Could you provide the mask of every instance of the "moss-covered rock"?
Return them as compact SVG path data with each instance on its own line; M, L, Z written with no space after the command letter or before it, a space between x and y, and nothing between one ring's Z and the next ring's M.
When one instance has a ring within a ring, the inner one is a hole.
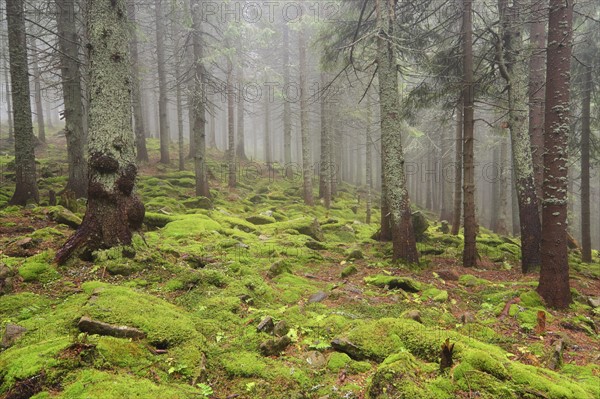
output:
M52 253L45 251L46 252L27 258L19 268L18 271L23 280L27 282L35 282L46 283L59 279L60 275L52 264Z
M390 289L401 289L408 292L418 292L422 289L422 285L418 282L410 278L406 277L393 276L383 275L378 275L374 276L366 277L364 279L365 283L377 286L382 288L386 287Z

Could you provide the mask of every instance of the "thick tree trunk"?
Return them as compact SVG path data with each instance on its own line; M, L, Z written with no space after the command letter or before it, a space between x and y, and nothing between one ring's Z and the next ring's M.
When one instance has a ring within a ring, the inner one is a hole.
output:
M88 206L82 223L77 231L56 254L55 261L60 264L65 262L76 250L83 249L87 252L131 243L132 231L141 227L144 216L144 205L133 193L137 171L130 99L131 80L128 47L129 28L127 18L125 0L94 0L88 2L87 34L89 39L90 74L89 167Z
M519 209L522 261L522 272L527 273L538 269L540 264L540 243L541 225L538 210L538 204L534 181L534 172L530 138L527 126L527 72L520 28L523 22L518 20L520 12L515 5L509 8L507 0L501 0L499 5L502 23L504 45L499 56L499 67L508 87L508 113L515 175Z
M450 182L453 176L450 176L451 168L450 156L451 152L451 147L449 144L451 143L451 139L447 137L447 129L443 128L440 135L441 150L442 158L441 156L440 191L441 189L440 198L441 205L440 214L440 220L450 222L452 218L452 191Z
M475 172L474 163L474 95L473 70L472 27L472 5L471 0L463 0L463 30L464 40L463 63L464 79L462 96L464 105L463 114L463 158L464 178L463 189L464 193L463 208L464 241L463 258L463 267L469 267L476 266L478 257L477 253L476 244L477 225L475 213L475 187L474 176Z
M58 39L60 54L61 76L64 104L65 133L67 144L68 168L68 178L66 189L73 192L77 198L86 197L88 187L87 164L85 157L85 148L86 134L84 128L84 114L83 97L79 59L79 37L76 24L75 3L69 0L57 0L57 7L58 11L57 18Z
M377 0L378 26L381 32L377 39L378 51L377 60L378 70L381 127L384 164L383 178L386 186L386 198L391 218L391 223L393 250L393 259L413 263L418 262L419 258L413 229L410 202L406 185L406 177L404 167L404 157L402 145L402 133L406 128L399 114L398 76L394 47L391 42L383 38L383 32L389 37L393 37L394 10L391 3L387 3L385 7L381 7L381 0Z
M310 206L314 205L312 182L312 146L309 126L308 101L307 68L306 50L305 29L303 25L299 30L298 35L299 59L299 75L300 97L300 123L302 147L302 164L303 186L303 193L304 203Z
M159 126L160 148L160 163L164 163L168 164L170 160L169 148L170 138L168 116L167 85L167 81L165 67L166 65L164 43L165 38L164 19L164 13L162 7L162 0L155 0L156 34L156 44L157 64L159 91L158 110Z
M235 120L234 109L235 94L233 82L233 65L230 57L228 55L227 62L227 75L226 79L227 93L226 92L227 100L227 148L228 170L228 188L236 188L236 165L235 130Z
M590 191L590 121L591 95L593 82L592 71L592 64L593 60L587 57L584 69L582 93L582 110L581 123L582 127L581 134L581 229L582 261L588 263L592 262L591 243L591 230Z
M367 104L366 132L365 151L366 177L366 218L365 222L369 224L371 223L372 203L372 191L373 187L372 176L372 125L372 105L369 97Z
M462 203L462 176L463 138L463 114L462 95L459 99L456 112L455 149L454 182L453 215L451 234L454 235L458 235L460 229L462 210L461 211Z
M340 181L341 152L340 148L341 138L341 130L338 123L334 126L330 125L331 130L330 137L330 146L329 150L330 154L330 172L331 194L333 200L337 195L338 184ZM332 109L330 113L331 120L336 120L337 116L336 110Z
M543 196L542 186L543 178L544 114L544 93L546 58L546 24L547 0L531 0L530 13L532 20L530 27L530 34L529 45L532 53L529 60L529 131L533 164L535 189L538 200L538 205L541 213L541 203Z
M175 14L174 19L171 23L174 39L174 63L173 67L175 75L175 88L176 104L178 151L178 167L179 171L183 171L185 167L184 135L183 108L183 79L184 57L180 49L182 39L185 40L182 36L181 28L178 19L183 17L177 8L170 11Z
M240 35L237 40L237 47L238 61L236 77L237 77L238 86L239 94L238 92L237 113L237 135L236 152L238 160L244 161L248 160L245 149L245 140L244 117L245 108L244 87L244 74L243 53L242 38Z
M499 164L499 170L500 172L498 184L498 214L496 218L496 223L495 230L497 234L504 235L508 235L507 219L508 197L509 192L508 179L508 150L505 136L501 136Z
M31 57L31 65L33 73L34 91L34 99L36 114L36 120L38 131L38 140L44 144L46 141L46 136L44 118L44 114L41 89L41 75L38 58L38 51L35 37L30 37Z
M196 151L194 155L195 177L196 195L211 198L207 175L206 150L206 92L203 59L203 49L201 25L200 4L200 0L191 0L193 57L194 59L193 68L193 78L194 88L192 96L192 103L191 112L193 112L193 124L192 133L194 137L195 147Z
M148 153L146 143L145 131L142 104L142 98L140 86L140 82L138 46L135 6L134 0L127 0L129 20L133 28L132 29L130 44L131 59L132 93L133 112L136 150L136 159L140 162L148 162Z
M331 160L331 145L330 141L331 131L329 123L328 100L326 92L321 92L320 106L321 138L320 147L321 149L319 171L319 197L323 198L325 207L329 210L331 203L331 173L330 168L332 163ZM321 87L326 87L327 81L325 73L321 73Z
M550 0L545 103L544 158L543 207L541 253L541 267L538 290L548 306L558 308L567 308L572 300L570 291L567 238L567 177L568 157L567 153L570 124L570 71L572 47L572 35L573 3L559 0Z
M14 138L13 131L14 133L13 114L12 101L12 97L10 89L10 85L11 85L9 77L9 63L5 57L4 70L5 85L6 101L7 111L8 133L8 141L11 143Z
M6 0L6 8L8 27L9 54L10 64L11 88L14 122L16 184L15 191L9 202L12 205L26 205L29 201L39 202L39 197L36 176L36 169L34 149L35 139L33 133L28 68L24 7L23 0Z

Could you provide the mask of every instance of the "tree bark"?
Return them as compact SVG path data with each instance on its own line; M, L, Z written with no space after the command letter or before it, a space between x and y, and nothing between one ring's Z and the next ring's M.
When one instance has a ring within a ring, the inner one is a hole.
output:
M570 127L570 73L572 46L573 3L560 0L550 0L548 39L545 107L544 152L544 176L543 189L544 193L542 222L541 265L539 284L537 290L548 306L556 308L567 308L572 300L570 291L567 238L567 193L568 139Z
M176 106L177 126L178 148L178 167L179 171L183 171L185 167L184 136L183 109L183 92L182 94L183 76L182 68L185 59L180 50L182 38L181 26L179 24L179 18L183 18L178 9L172 9L171 11L174 15L175 19L171 21L174 39L174 63L173 67L175 75L175 86Z
M508 198L509 190L507 174L508 161L508 151L506 139L502 134L500 137L501 142L500 147L499 168L500 172L498 184L498 214L496 218L496 223L495 230L497 234L504 235L508 235L507 218Z
M138 28L136 22L135 4L134 0L128 0L127 3L129 19L132 26L132 30L130 44L131 59L132 93L133 112L136 150L136 159L140 162L147 162L149 159L146 144L146 139L144 122L142 104L142 98L140 86L139 59L137 33Z
M591 242L591 231L590 190L590 125L591 95L593 82L592 71L592 66L593 60L586 56L584 68L582 91L581 142L581 215L582 261L588 263L592 263Z
M64 263L73 253L81 249L86 253L99 249L131 244L132 232L141 227L144 216L144 205L134 194L134 189L137 172L130 100L131 80L128 47L129 31L125 0L93 0L88 2L87 33L89 40L90 79L89 156L89 182L88 189L89 199L83 222L76 232L56 254L55 261L60 264Z
M74 193L77 198L86 197L88 187L87 164L85 156L85 147L86 135L84 127L84 113L83 96L79 58L79 37L77 31L75 8L75 2L68 0L57 0L58 13L57 18L58 40L60 54L61 76L64 104L65 133L67 144L68 168L68 181L65 189Z
M477 225L475 213L474 150L474 100L472 30L472 4L471 0L463 0L463 32L464 38L463 63L464 79L462 96L464 105L463 114L463 167L464 179L463 188L464 192L463 209L464 214L463 218L464 232L463 266L468 267L476 266L478 257L477 253L476 244Z
M314 205L312 182L312 146L309 126L308 103L307 69L306 50L305 27L301 26L298 33L299 61L299 74L300 96L300 122L302 149L302 163L303 185L303 193L304 203L310 206Z
M541 212L541 203L543 196L542 186L543 178L544 117L544 93L545 77L546 55L546 24L547 0L532 0L530 5L532 21L530 25L530 35L529 44L531 52L529 59L529 129L533 162L535 191L538 198L538 206Z
M366 175L366 218L365 222L369 224L371 223L372 203L372 191L373 187L372 176L372 128L372 107L371 100L369 97L367 104L366 132L365 153Z
M325 207L329 210L331 203L331 173L330 168L332 163L331 160L331 145L330 141L331 133L329 122L328 105L328 100L326 92L324 89L327 84L327 79L325 74L321 72L321 85L322 89L320 101L321 113L320 117L321 125L321 150L319 168L319 197L323 198Z
M237 77L238 87L237 118L237 137L236 150L237 158L242 161L248 160L245 149L245 140L244 117L245 108L244 87L244 74L243 51L242 39L241 34L237 39L237 47L238 61L236 77Z
M8 133L8 141L12 142L14 138L13 132L14 132L13 116L12 99L10 88L11 83L9 77L9 63L5 57L4 69L5 87L6 99L7 111Z
M10 205L26 205L29 201L39 202L39 197L36 176L36 169L34 148L35 144L35 138L33 134L28 68L24 7L23 0L6 0L6 7L8 30L9 52L12 102L13 108L15 152L16 184L15 191L9 202Z
M272 168L273 158L272 138L271 129L271 103L270 93L268 92L264 99L264 149L264 159L266 164L268 168Z
M463 146L463 112L462 95L458 101L456 109L456 117L455 144L454 187L453 210L452 215L453 217L451 233L453 235L458 235L460 229L462 210L461 212L462 198L462 168Z
M41 74L39 66L38 53L38 49L36 43L37 39L34 36L30 37L31 57L31 65L33 73L34 91L34 101L36 113L36 119L38 134L38 140L44 144L46 141L46 136L44 118L44 114L41 89Z
M170 138L168 116L167 89L167 81L165 67L165 57L164 42L165 38L164 19L164 13L162 7L162 0L155 0L156 34L156 43L157 65L159 89L158 111L159 123L160 151L160 163L170 164L170 157L169 150Z
M388 38L392 38L395 19L392 1L385 1L386 5L382 7L381 0L377 0L377 18L379 34L377 38L377 66L379 85L380 112L383 156L384 160L383 176L386 186L386 200L391 218L392 243L393 247L393 259L411 263L415 263L419 260L413 228L410 202L406 185L406 177L404 167L404 157L402 145L402 132L406 130L404 123L399 114L398 76L394 46Z
M504 44L499 52L499 68L508 86L508 111L515 176L515 182L518 199L521 238L522 266L522 272L527 273L538 269L540 264L540 243L541 225L538 210L538 204L534 181L534 172L530 138L527 126L527 71L520 27L523 22L518 20L521 11L514 5L509 8L507 0L503 0L498 3L502 24L502 35Z
M293 179L292 156L292 132L291 109L290 99L288 97L288 91L290 88L290 79L289 34L289 29L287 22L283 22L283 82L284 86L283 91L283 132L284 154L284 161L287 179Z

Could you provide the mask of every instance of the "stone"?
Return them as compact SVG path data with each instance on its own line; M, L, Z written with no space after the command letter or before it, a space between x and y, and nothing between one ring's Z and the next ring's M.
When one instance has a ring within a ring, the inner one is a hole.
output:
M82 316L78 323L79 330L86 333L107 336L111 336L119 338L144 339L146 336L145 332L136 328L127 326L119 326L91 319L86 316Z
M311 368L316 369L320 369L326 366L327 361L324 355L321 353L317 351L311 351L306 353L303 357L310 366Z
M588 304L593 308L600 308L600 297L588 297Z
M357 260L362 259L365 257L360 249L353 249L348 253L347 258L349 260L353 260L351 259Z
M460 316L460 320L462 324L469 324L474 322L475 320L473 315L469 312L465 312Z
M322 242L325 240L321 227L317 219L315 217L311 223L303 226L301 226L296 229L300 234L304 234L312 238L317 241Z
M419 310L408 310L404 315L405 318L409 319L422 323L421 314Z
M327 248L326 245L320 242L313 240L308 240L305 244L306 247L313 250L324 250Z
M26 328L12 323L8 323L5 328L5 330L0 346L4 349L6 349L13 345L20 337L28 331Z
M266 316L259 324L257 327L257 331L261 332L270 333L272 332L274 328L274 324L273 320L271 316Z
M280 337L287 335L289 331L289 328L287 324L284 320L280 320L280 321L276 323L273 329L273 332L275 336Z
M441 222L440 231L444 234L448 234L450 231L449 222L445 220L442 220Z
M75 229L78 228L82 221L81 218L69 210L62 207L57 207L55 210L51 211L49 215L51 220L55 221L56 223L63 224Z
M320 291L316 293L311 295L308 300L308 303L316 303L321 302L327 298L328 296L328 294L322 291Z
M273 217L264 215L254 215L246 218L246 222L247 221L255 225L262 225L274 223L276 221Z
M331 345L333 349L339 352L346 353L351 358L355 360L364 360L368 357L364 353L362 349L361 349L353 343L346 339L337 338L331 341Z
M199 196L194 198L193 198L183 201L183 205L187 208L192 209L202 209L209 210L213 208L213 204L211 200L208 198L203 196Z
M287 335L278 338L265 341L260 345L259 350L263 356L277 356L287 348L291 343L291 339Z
M290 267L288 263L284 260L278 260L272 264L267 273L268 278L273 278L286 272L290 272Z
M441 279L447 281L458 281L459 277L458 273L452 270L440 270L436 272Z
M352 275L357 273L358 270L357 269L355 265L350 265L348 266L342 270L341 275L342 278L346 278Z
M420 211L412 212L412 221L414 234L417 241L422 241L425 237L425 233L429 226L429 224L426 218Z

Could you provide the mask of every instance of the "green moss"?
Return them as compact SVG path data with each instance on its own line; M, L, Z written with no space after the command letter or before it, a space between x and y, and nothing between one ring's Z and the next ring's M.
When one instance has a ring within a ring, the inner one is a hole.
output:
M28 258L27 258L19 268L19 275L27 282L34 282L47 283L60 278L60 274L56 270L51 263L53 255L50 251L46 251Z
M64 388L64 391L59 394L58 398L63 399L79 399L83 398L90 399L136 398L139 399L180 399L186 397L199 397L199 390L186 384L170 384L163 382L159 385L156 384L147 379L139 379L127 374L106 372L95 370L84 370L72 376Z
M69 337L61 337L42 341L23 347L12 347L0 354L0 381L2 381L0 392L5 391L17 380L27 378L37 374L43 370L58 365L59 361L56 357L60 351L67 347L71 341Z
M542 299L540 295L534 290L530 290L525 292L520 295L521 303L523 306L532 307L544 307L544 304Z
M155 345L170 346L189 340L195 340L199 346L203 346L203 338L194 328L194 320L183 310L161 299L147 294L139 293L129 288L110 285L98 282L89 282L81 285L85 292L94 296L94 300L87 303L82 310L86 314L93 318L110 323L128 325L139 328L146 332L149 341Z
M337 372L347 367L352 361L352 360L347 354L338 352L333 352L329 357L327 364L327 368L333 372Z
M460 276L458 281L461 284L468 287L485 286L489 285L490 283L488 280L482 279L469 274L465 274Z
M51 301L43 296L29 292L20 292L15 294L0 296L0 315L5 318L20 320L27 319L41 312L50 305Z
M148 349L138 343L125 339L111 337L105 336L97 337L96 348L100 356L96 358L99 367L119 367L135 371L140 370L139 376L144 374L143 370L153 363L152 355Z
M444 302L448 301L448 292L445 290L440 290L436 288L431 288L424 291L423 290L422 297L424 299L431 299L436 302Z
M162 231L164 236L175 238L191 238L203 236L212 231L217 231L221 229L221 225L215 221L201 214L190 215L180 216L180 218L166 225Z
M276 288L280 291L279 296L284 303L291 304L296 303L302 299L308 299L309 296L319 290L319 286L305 278L293 275L288 273L285 273L272 280L276 283Z
M391 289L402 289L409 292L416 292L422 290L422 285L418 282L412 279L407 277L403 277L383 275L378 275L374 276L366 277L364 279L365 283L377 286L382 288L387 287Z
M241 351L239 352L225 354L221 359L221 363L228 375L232 377L266 377L267 375L268 367L265 361L253 352Z
M342 270L341 275L342 278L346 278L352 275L357 273L358 270L357 269L355 265L349 265Z

